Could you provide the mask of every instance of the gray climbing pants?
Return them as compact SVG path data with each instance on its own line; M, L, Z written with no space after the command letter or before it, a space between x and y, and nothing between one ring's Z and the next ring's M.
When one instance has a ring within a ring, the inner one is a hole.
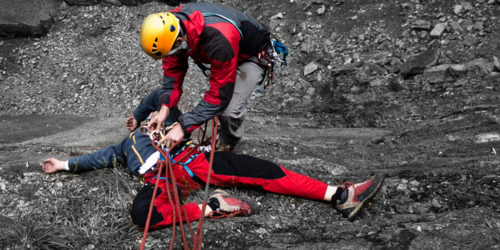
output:
M247 111L247 100L262 80L264 76L264 71L260 65L259 67L257 57L251 57L248 61L243 63L238 66L236 82L232 98L230 102L220 117L221 130L220 133L220 140L227 145L234 145L243 137L243 121Z

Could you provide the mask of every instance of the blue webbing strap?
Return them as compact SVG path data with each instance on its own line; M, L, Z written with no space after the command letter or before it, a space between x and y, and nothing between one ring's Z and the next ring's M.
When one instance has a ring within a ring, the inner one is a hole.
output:
M186 162L182 163L183 162L179 162L176 164L182 165L186 171L190 176L192 179L194 176L194 174L187 165L200 153L196 153L192 155L191 155ZM170 154L169 156L171 163L175 163L175 161ZM164 160L164 159L162 155L160 155L160 160ZM160 179L165 180L167 179L164 177L160 177ZM157 176L153 177L153 180L157 178L155 177Z
M194 174L187 165L198 155L198 153L194 153L196 154L191 155L186 162L182 163L183 162L179 162L176 164L182 165L186 171L190 176L192 179L194 175ZM175 163L175 160L171 157L173 156L169 155L169 160L170 158L171 163ZM163 156L160 156L160 160L164 160Z
M178 164L182 165L186 171L190 176L192 179L194 175L193 173L189 168L187 165L199 154L197 153L192 155L191 155L187 161L183 163L182 162L178 162ZM169 155L169 157L172 163L174 163L175 162L173 158Z

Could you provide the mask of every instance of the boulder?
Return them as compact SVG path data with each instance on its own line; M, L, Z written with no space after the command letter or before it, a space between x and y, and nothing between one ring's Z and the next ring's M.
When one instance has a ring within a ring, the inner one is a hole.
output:
M56 14L58 6L62 3L62 0L16 0L14 1L0 1L0 36L44 36L53 23L53 16Z
M437 83L441 83L447 81L447 79L449 75L449 69L451 65L447 64L442 64L444 65L439 65L431 68L424 71L423 75L423 79L432 84Z
M468 71L467 65L462 64L443 64L431 68L424 71L423 75L423 79L430 83L439 83L454 79L458 77L463 77Z
M407 78L411 76L423 73L426 69L431 67L435 65L438 60L439 56L439 49L431 47L425 51L411 58L403 65L401 70L401 74L403 78Z

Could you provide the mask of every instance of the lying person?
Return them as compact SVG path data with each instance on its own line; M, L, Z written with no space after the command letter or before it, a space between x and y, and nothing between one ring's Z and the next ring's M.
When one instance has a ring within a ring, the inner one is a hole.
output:
M376 175L364 182L356 184L347 183L337 186L331 185L291 171L283 167L266 160L259 159L251 156L229 152L214 152L213 167L209 184L222 187L237 186L256 186L270 192L330 202L345 216L352 218L362 206L380 187L384 177ZM101 150L65 161L52 158L46 159L41 165L44 173L53 173L59 171L79 172L125 164L133 175L144 176L144 184L133 201L131 214L133 222L140 227L144 227L146 222L157 174L155 167L160 157L160 152L156 150L151 141L150 136L145 133L134 131L120 143ZM202 153L195 149L191 153L189 150L193 145L191 140L186 139L172 150L170 156L175 161L184 157L183 161L173 166L176 180L180 188L183 199L190 192L205 185L208 176L209 164L209 153ZM249 203L230 196L224 192L218 191L209 198L204 217L216 214L228 214L236 212L241 216L253 214L255 208ZM168 200L165 176L162 176L153 209L151 220L151 229L166 226L173 222L173 209ZM199 219L201 212L201 204L190 202L183 205L187 211L189 222Z
M260 187L269 192L300 197L315 200L330 202L344 215L349 218L353 218L365 202L372 197L382 184L384 176L376 175L364 182L355 184L347 182L337 186L325 183L289 170L272 162L246 155L229 152L215 152L209 184L222 187L241 186L251 186ZM97 169L126 165L130 173L144 178L144 183L133 202L131 216L134 223L140 227L145 227L158 170L156 167L161 155L153 144L148 132L133 131L119 143L97 151L93 153L65 160L50 158L43 161L40 165L45 173L54 173L58 171L82 172ZM182 159L179 163L173 165L173 170L182 198L186 197L190 192L206 185L209 172L209 153L201 153L191 139L185 139L171 150L169 157L172 162ZM232 196L223 191L217 190L209 198L204 216L215 217L224 217L224 215L233 215L246 216L254 213L256 208L250 203ZM167 185L171 185L162 170L158 191L156 195L150 224L151 228L158 228L173 224L173 208L168 199ZM190 202L183 205L187 212L187 217L182 220L194 221L201 217L201 204ZM150 108L144 109L140 112L155 112L154 105ZM145 98L138 108L148 106L143 103L152 98ZM167 126L172 124L176 117L169 117ZM138 124L133 125L134 130Z

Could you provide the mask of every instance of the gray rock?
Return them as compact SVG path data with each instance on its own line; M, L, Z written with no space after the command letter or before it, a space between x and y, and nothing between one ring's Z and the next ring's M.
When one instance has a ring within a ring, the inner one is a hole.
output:
M415 75L423 73L425 69L429 68L435 65L439 57L439 50L436 48L430 48L422 53L412 58L405 63L402 67L401 71L401 75L405 78Z
M320 67L313 61L314 62L311 62L305 66L304 71L304 76L306 76L313 73L314 72Z
M371 87L374 87L385 86L387 82L386 83L385 79L381 78L378 78L371 80L369 83Z
M493 63L495 67L496 70L499 71L500 71L500 63L499 59L495 56L493 56Z
M318 11L316 11L318 15L322 15L325 14L326 10L326 8L323 4L321 7L316 10Z
M484 134L480 134L476 135L475 142L476 143L481 143L496 142L500 141L500 134L498 133L482 133Z
M479 44L480 42L481 44L481 39L475 36L469 35L467 36L466 36L464 40L464 44L470 46L475 46Z
M445 30L447 26L447 23L440 23L436 24L430 33L430 36L433 37L440 37L443 33Z
M0 1L0 36L41 36L46 34L53 22L53 17L56 13L57 7L61 4L62 0L41 0L37 1L23 0L18 0L14 1Z
M415 30L431 30L432 25L430 21L425 20L421 19L417 19L414 23L413 22L411 28Z
M467 67L463 64L452 64L454 65L450 65L449 72L450 75L454 77L460 77L464 76L467 72Z
M450 26L453 30L454 31L459 32L463 30L459 22L450 22L449 26L450 24Z
M284 19L283 18L283 14L284 13L280 12L276 14L271 17L270 20Z
M467 69L470 70L478 69L482 72L481 73L488 75L493 71L495 67L493 63L487 61L486 59L482 58L478 58L466 64Z
M365 63L361 62L354 62L356 63L351 63L343 65L339 67L332 69L333 76L334 75L341 75L350 73L355 71L356 69L356 68L360 67Z
M442 64L444 65L439 65L431 68L424 71L423 75L423 79L430 83L441 83L447 81L447 77L449 76L449 71L450 65L448 64Z
M473 10L473 5L469 2L463 2L462 5L466 11L470 11Z
M454 13L457 15L459 15L463 13L464 11L464 7L462 5L458 4L454 6L453 9Z
M402 11L403 9L403 13L408 14L414 11L412 10L414 9L412 4L408 3L402 3L401 6Z

